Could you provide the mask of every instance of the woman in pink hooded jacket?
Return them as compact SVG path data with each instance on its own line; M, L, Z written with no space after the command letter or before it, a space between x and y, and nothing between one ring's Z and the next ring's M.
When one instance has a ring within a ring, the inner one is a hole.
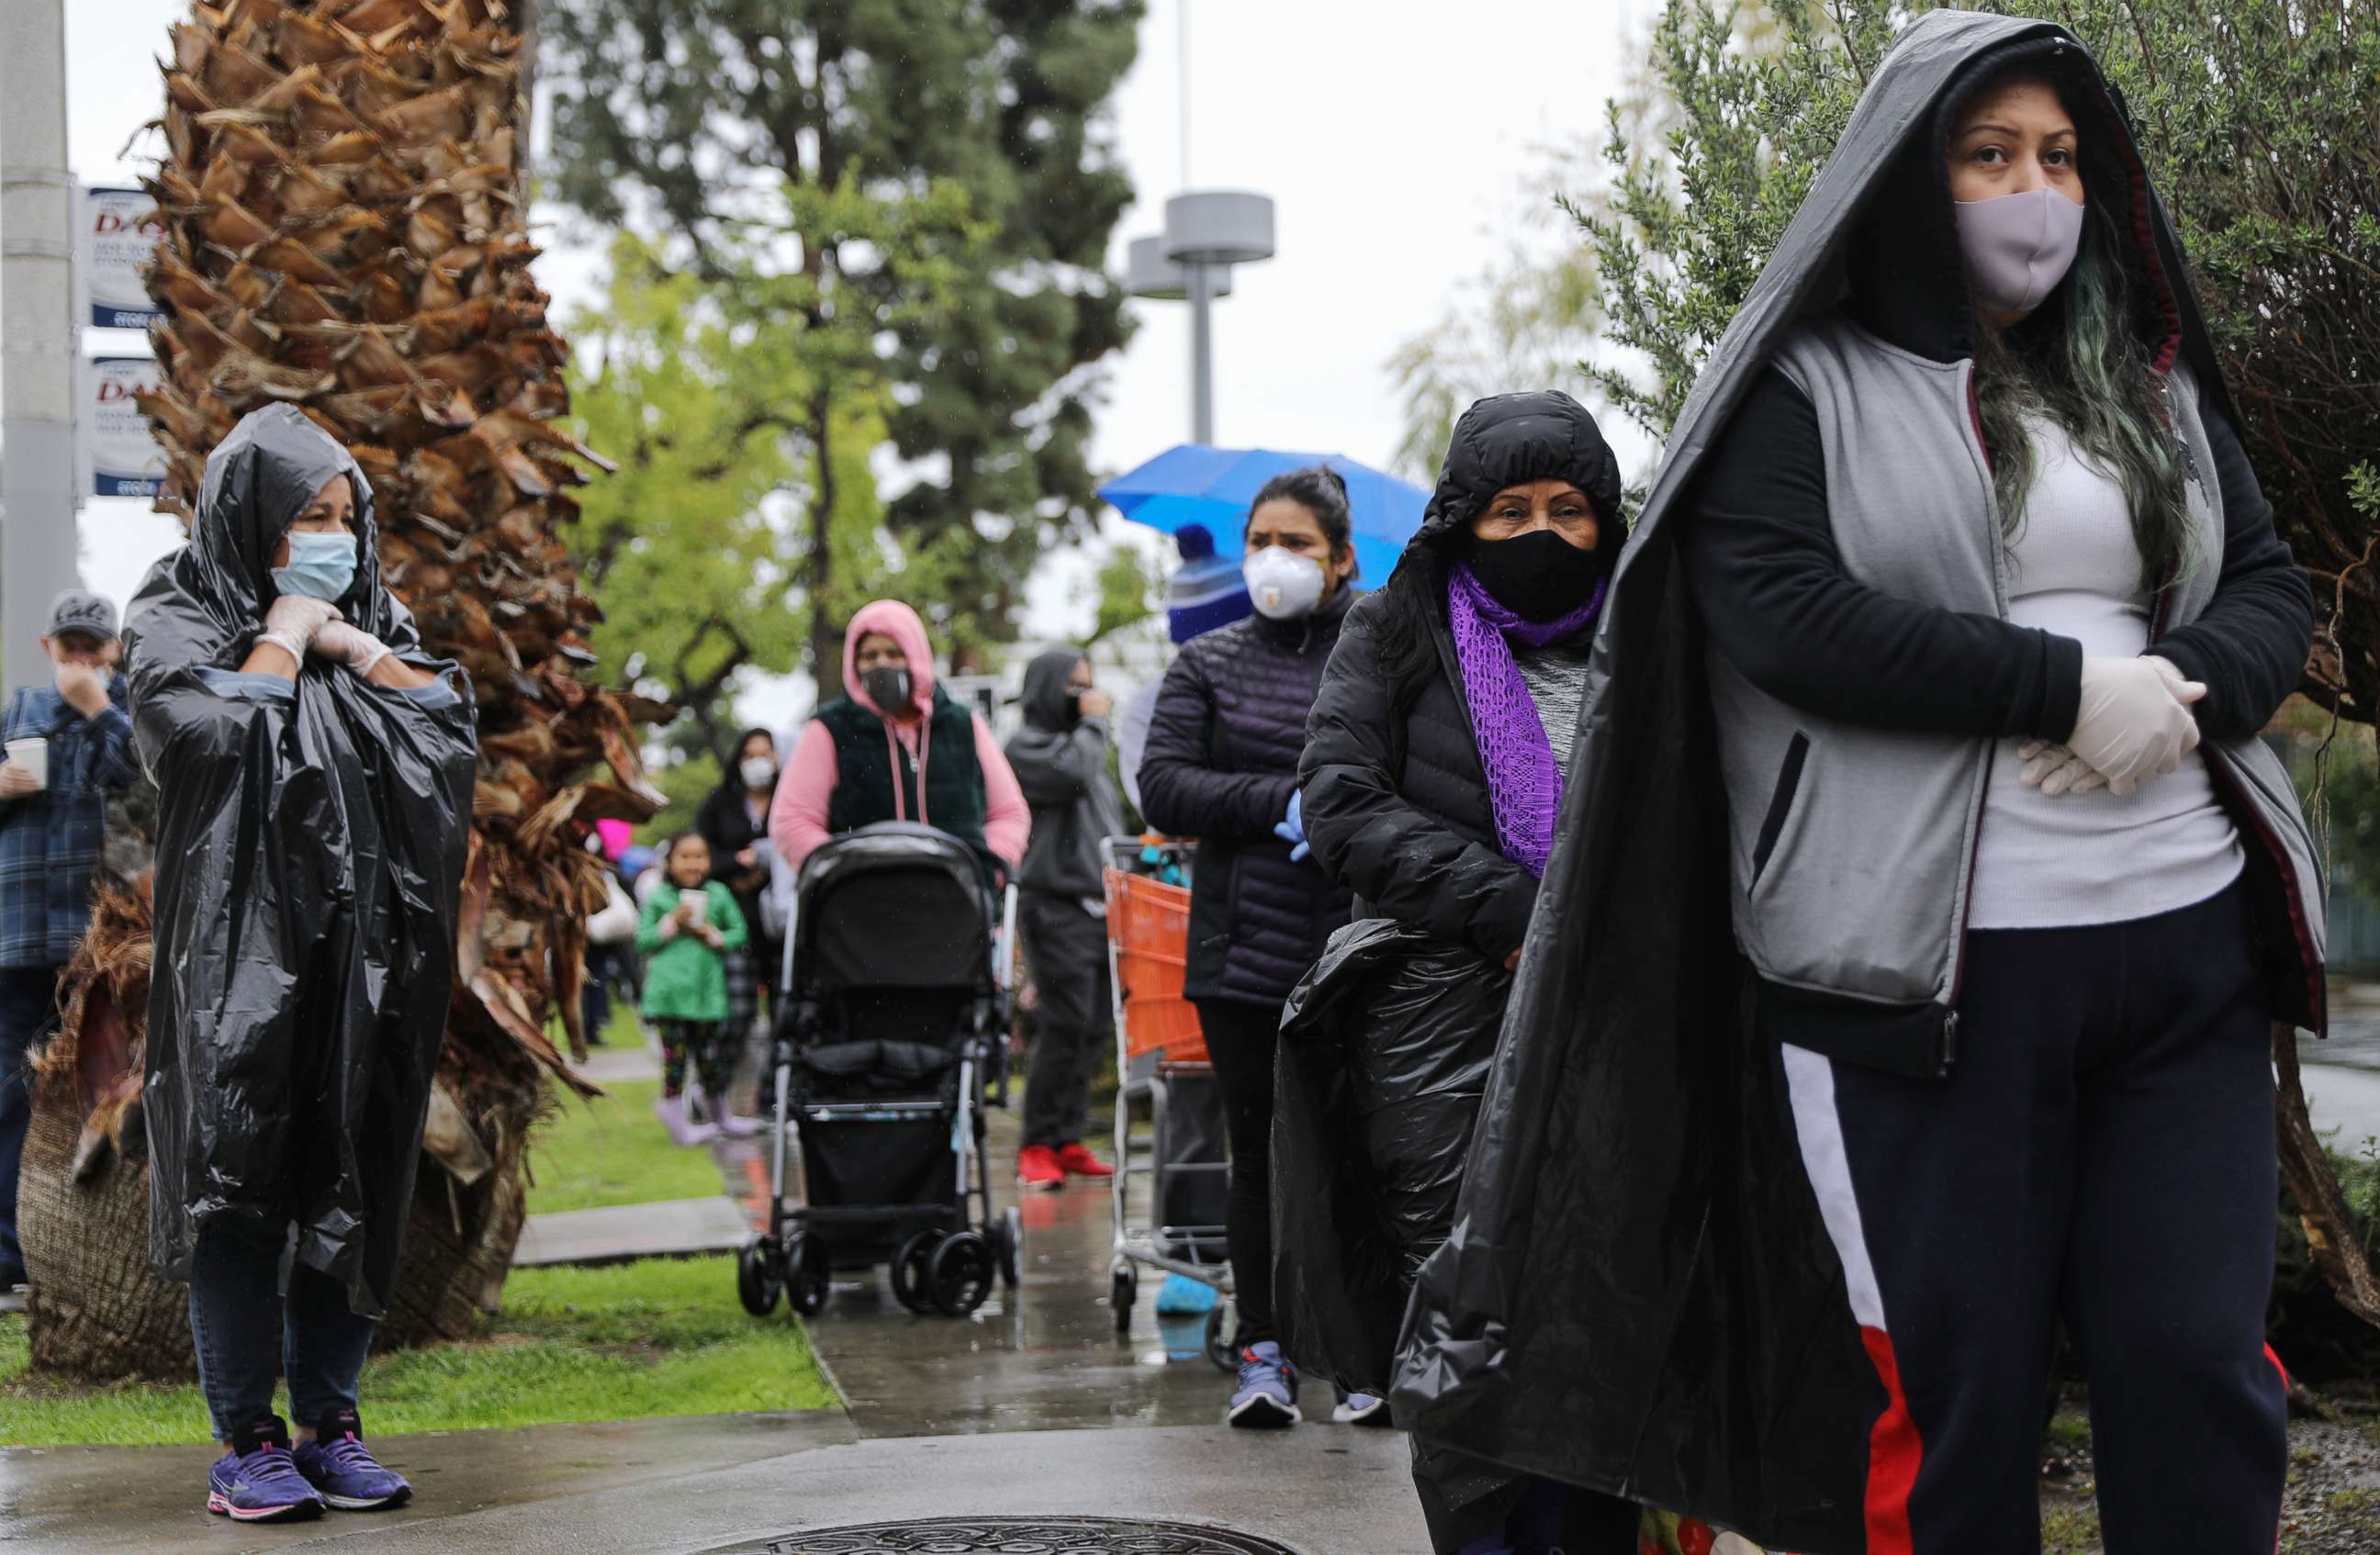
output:
M1030 814L1016 779L987 723L939 687L924 624L910 606L880 599L857 611L846 630L843 671L844 695L821 705L803 729L775 791L768 826L771 842L791 869L798 870L810 852L833 835L880 822L898 820L926 824L989 850L1014 871L1024 854Z

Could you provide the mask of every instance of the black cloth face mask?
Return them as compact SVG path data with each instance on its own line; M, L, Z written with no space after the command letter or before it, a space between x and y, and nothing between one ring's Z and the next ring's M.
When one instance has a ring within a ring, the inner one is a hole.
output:
M879 667L861 671L860 680L868 698L884 716L897 717L911 705L913 697L913 682L910 671L905 668Z
M1602 548L1578 548L1551 529L1538 529L1500 540L1470 539L1465 561L1486 592L1525 621L1539 622L1557 620L1585 604L1606 570Z

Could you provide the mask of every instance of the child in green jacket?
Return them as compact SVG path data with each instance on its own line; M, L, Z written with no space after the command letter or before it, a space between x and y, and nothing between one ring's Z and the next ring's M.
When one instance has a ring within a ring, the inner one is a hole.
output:
M747 927L727 886L709 880L710 862L709 845L698 833L688 831L671 838L663 855L664 884L645 901L635 945L646 959L641 1012L659 1031L665 1056L663 1092L654 1110L676 1144L702 1144L722 1131L739 1138L757 1131L756 1122L731 1115L725 1103L736 1056L724 1029L729 1011L725 958L747 945ZM691 1060L710 1121L698 1123L689 1108L684 1080Z

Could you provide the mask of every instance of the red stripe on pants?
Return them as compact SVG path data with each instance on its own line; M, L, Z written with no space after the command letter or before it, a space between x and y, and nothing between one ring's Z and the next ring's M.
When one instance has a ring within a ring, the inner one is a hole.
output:
M1895 1353L1888 1334L1882 1328L1862 1327L1864 1344L1887 1394L1887 1404L1872 1428L1865 1507L1867 1555L1914 1555L1908 1505L1923 1456L1922 1442L1901 1389Z

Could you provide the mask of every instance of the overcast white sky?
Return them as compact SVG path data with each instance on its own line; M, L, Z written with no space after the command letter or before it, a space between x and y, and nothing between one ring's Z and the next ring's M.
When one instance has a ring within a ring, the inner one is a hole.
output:
M1520 190L1536 145L1596 132L1643 0L1151 0L1138 63L1115 99L1117 140L1141 198L1117 231L1112 263L1121 271L1125 239L1160 229L1163 199L1182 187L1181 5L1188 4L1189 173L1194 187L1260 189L1278 201L1278 258L1241 271L1216 317L1218 442L1333 452L1385 464L1398 439L1398 404L1384 361L1402 340L1430 324L1521 221ZM86 183L132 182L158 144L152 134L118 154L161 105L155 66L184 0L106 0L67 6L70 158ZM1135 340L1113 365L1092 452L1103 474L1119 473L1188 435L1188 322L1184 306L1146 302ZM131 500L93 499L82 513L85 581L123 602L150 561L179 538L176 525ZM1087 621L1085 556L1059 553L1037 581L1028 629L1055 636ZM560 240L540 271L561 312L589 296L599 256ZM780 722L806 697L775 685L747 697L750 714ZM93 351L138 351L137 336L91 331Z

